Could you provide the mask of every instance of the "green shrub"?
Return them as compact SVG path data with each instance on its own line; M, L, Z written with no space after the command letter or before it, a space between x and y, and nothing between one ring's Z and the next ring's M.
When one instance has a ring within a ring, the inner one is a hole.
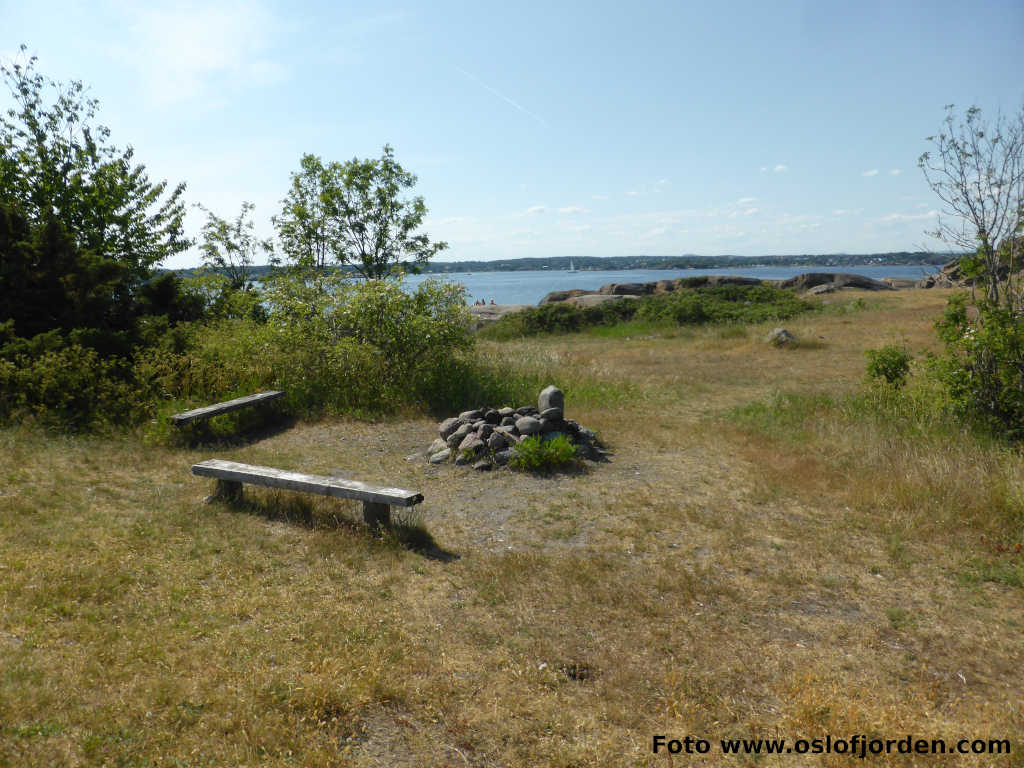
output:
M139 396L128 375L126 362L119 358L101 358L95 349L72 345L47 352L36 358L21 356L12 361L0 359L0 419L31 419L47 426L87 429L102 425L131 423L139 417Z
M576 451L573 445L565 435L558 435L550 439L545 439L538 434L527 438L516 446L516 455L510 463L513 468L531 472L546 471L566 467L577 463Z
M939 334L946 346L946 354L932 362L932 371L945 386L953 407L961 414L985 425L996 433L1013 440L1024 439L1024 319L1008 307L985 301L977 302L977 319L969 319L965 294L952 296L944 315L937 323Z
M899 388L905 384L912 356L904 347L893 345L888 345L880 349L869 349L865 351L865 355L868 359L867 370L868 377L875 381L883 380L892 387Z

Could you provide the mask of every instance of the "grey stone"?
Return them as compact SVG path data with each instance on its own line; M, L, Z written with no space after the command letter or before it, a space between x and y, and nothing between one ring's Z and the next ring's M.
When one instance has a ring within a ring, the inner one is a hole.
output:
M555 408L564 409L564 393L557 386L551 385L541 391L538 400L538 411L543 412L548 409Z
M515 413L521 416L534 415L538 413L537 409L531 406L521 406L515 410Z
M514 448L507 449L495 452L493 457L495 463L499 466L503 466L507 464L516 456L516 452Z
M514 441L500 431L494 431L487 440L487 447L493 451L500 451L508 447Z
M443 421L439 426L440 437L445 440L463 423L457 417L453 417Z
M501 416L497 410L493 409L488 409L484 414L484 419L487 423L492 425L500 423Z
M468 454L458 454L454 462L456 466L463 466L475 460L475 456Z
M540 419L547 419L554 422L561 421L563 418L563 407L554 406L542 410L540 413Z
M513 415L509 415L503 417L501 421L501 426L514 426L516 419Z
M469 424L463 423L448 437L446 443L449 448L456 448L461 442L470 432L472 428Z
M490 459L485 458L478 461L473 465L473 469L479 471L488 471L493 468Z
M506 417L511 416L515 413L515 409L507 406L502 408L498 412L501 417Z
M540 420L531 416L522 416L516 421L515 426L518 432L522 435L527 436L535 434L541 431L541 424Z
M471 422L478 419L482 417L483 413L480 409L475 409L460 413L459 418L466 422Z
M447 462L451 455L451 448L444 448L444 449L431 455L428 460L430 464L439 464Z
M485 423L478 428L476 432L480 439L486 441L490 437L494 430L494 428L491 424Z
M484 442L475 434L470 434L465 437L458 447L458 452L460 455L464 453L470 452L474 454L480 453L484 447Z
M765 338L765 342L775 347L797 346L797 338L787 330L783 328L776 328Z
M550 432L556 429L556 425L557 423L550 419L542 418L539 419L540 425L540 433L542 434Z
M587 442L592 442L596 441L596 433L592 430L588 428L584 427L579 427L578 432L579 438Z
M565 436L563 432L555 430L552 430L543 435L542 439L545 441L553 440L560 436L563 437Z
M435 439L427 451L427 455L431 455L443 450L447 447L446 440L439 438Z
M481 418L474 420L471 424L472 431L477 431L481 427L487 423L484 419Z

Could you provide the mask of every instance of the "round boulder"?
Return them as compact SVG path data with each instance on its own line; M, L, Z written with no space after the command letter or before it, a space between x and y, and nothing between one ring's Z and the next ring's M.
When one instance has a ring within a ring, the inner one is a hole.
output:
M515 426L520 435L528 436L541 432L541 421L531 416L522 416L515 422Z
M451 448L446 448L431 455L428 460L430 464L441 464L448 461L451 455Z
M457 417L453 417L443 421L439 426L440 437L445 440L463 423Z

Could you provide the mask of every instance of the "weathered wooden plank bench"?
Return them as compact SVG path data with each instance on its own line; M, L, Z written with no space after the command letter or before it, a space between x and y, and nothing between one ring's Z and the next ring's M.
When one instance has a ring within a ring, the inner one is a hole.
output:
M199 408L170 416L171 423L177 426L225 413L268 402L282 397L285 393L281 391L266 391Z
M363 501L363 516L367 524L373 527L390 525L390 506L410 507L423 501L422 493L396 488L375 486L364 483L327 476L312 475L268 467L252 465L219 459L210 459L192 466L191 472L195 475L217 478L217 495L223 498L236 499L241 496L243 483L313 493L332 497L357 499Z

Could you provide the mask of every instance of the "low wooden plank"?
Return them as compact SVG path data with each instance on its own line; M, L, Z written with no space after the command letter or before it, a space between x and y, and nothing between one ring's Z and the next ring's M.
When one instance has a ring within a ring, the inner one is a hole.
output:
M192 466L192 474L232 481L313 493L332 497L357 499L365 502L380 503L396 506L412 506L423 501L423 494L398 488L373 486L365 483L326 476L312 475L274 468L217 459L211 459Z
M179 425L240 409L279 398L286 394L282 391L267 391L254 394L176 414L169 418L174 425Z

